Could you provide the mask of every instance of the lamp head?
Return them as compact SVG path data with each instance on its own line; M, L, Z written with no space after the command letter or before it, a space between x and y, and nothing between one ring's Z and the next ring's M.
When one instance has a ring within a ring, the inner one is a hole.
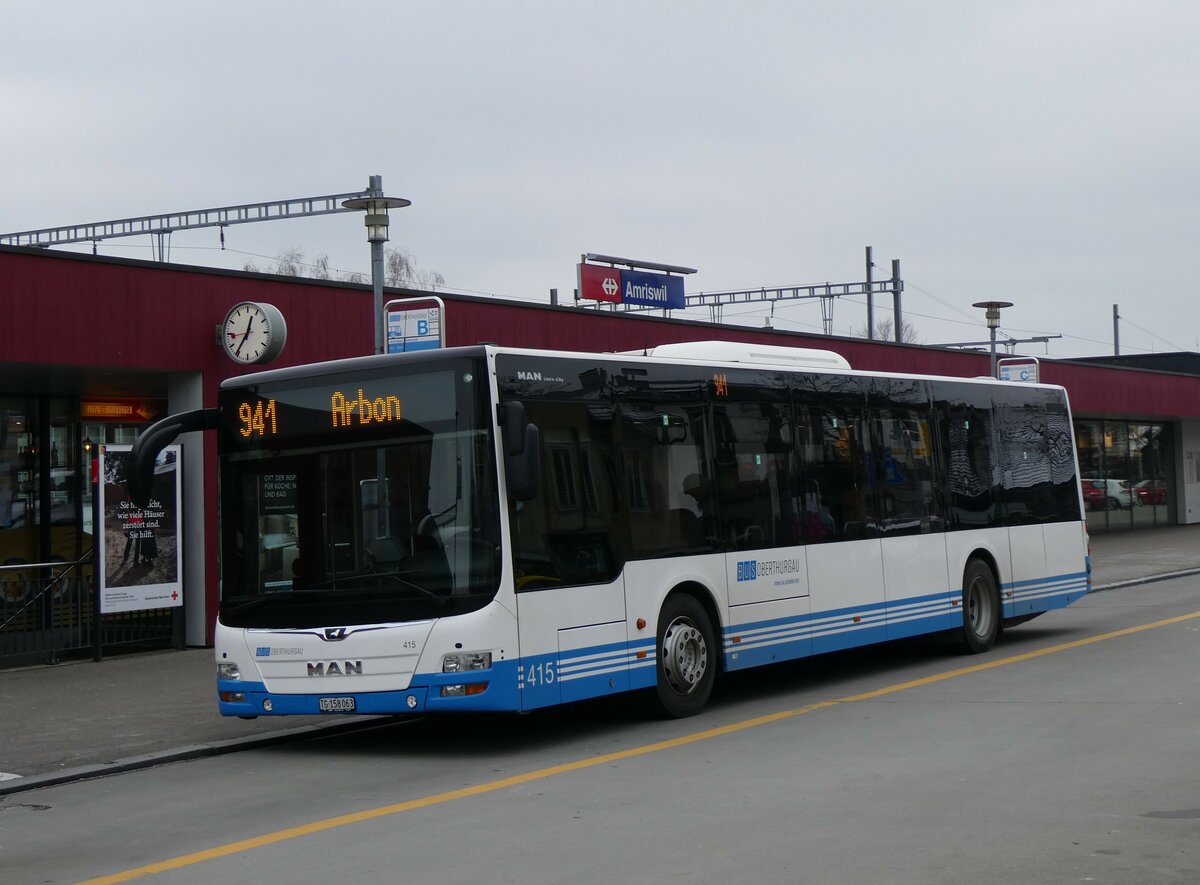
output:
M983 301L972 304L973 307L984 309L986 322L989 329L994 329L999 326L1000 310L1004 308L1012 307L1013 303L1005 301Z
M411 201L405 198L401 198L381 196L366 196L346 200L341 204L344 208L365 210L365 225L367 229L367 238L369 243L381 243L388 241L388 230L389 222L388 209L393 208L402 208L411 205Z

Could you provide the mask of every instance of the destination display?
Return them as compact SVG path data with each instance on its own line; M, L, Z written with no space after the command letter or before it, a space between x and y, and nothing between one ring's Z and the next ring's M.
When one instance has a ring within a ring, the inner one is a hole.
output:
M360 387L350 397L341 389L330 390L328 396L329 405L325 412L325 429L337 430L348 429L374 424L398 423L403 420L403 405L399 396L389 393L371 396ZM265 439L278 436L281 431L279 416L281 408L276 399L262 399L255 397L236 401L237 431L244 439ZM288 409L285 402L283 411L291 420L283 428L283 433L299 431L312 432L315 417L311 408Z
M378 378L356 378L353 382L334 377L327 383L302 386L285 384L223 390L221 394L222 412L229 439L239 441L239 447L269 445L274 441L297 438L350 436L365 432L381 432L408 424L426 425L455 417L457 397L454 370L443 370L406 376L384 375Z

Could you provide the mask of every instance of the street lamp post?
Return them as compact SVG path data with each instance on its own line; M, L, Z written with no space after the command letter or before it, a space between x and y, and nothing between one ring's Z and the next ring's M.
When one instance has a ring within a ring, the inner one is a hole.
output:
M996 377L997 358L996 351L996 341L1001 309L1014 306L1011 302L1001 301L983 301L974 303L973 307L984 309L986 321L990 335L990 374L992 378Z
M374 311L374 354L384 353L386 348L383 309L383 281L384 275L383 244L388 241L389 209L411 206L411 201L404 198L383 196L381 176L371 175L365 196L347 200L342 203L343 208L365 210L365 223L368 241L371 247L372 282Z

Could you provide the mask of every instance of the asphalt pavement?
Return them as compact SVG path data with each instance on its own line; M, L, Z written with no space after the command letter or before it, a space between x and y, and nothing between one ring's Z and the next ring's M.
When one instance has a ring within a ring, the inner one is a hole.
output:
M303 739L332 729L365 728L380 724L377 717L265 717L253 720L220 717L215 702L215 667L212 649L197 648L180 651L158 651L0 671L0 795L179 760L220 754L264 744ZM1200 525L1093 536L1092 542L1094 587L1098 591L1200 573Z

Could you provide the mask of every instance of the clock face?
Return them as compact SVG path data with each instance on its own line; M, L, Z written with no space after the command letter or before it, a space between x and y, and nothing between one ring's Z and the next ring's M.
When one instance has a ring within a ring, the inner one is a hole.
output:
M233 307L226 316L222 334L222 343L225 351L230 358L242 364L266 363L275 358L282 349L285 332L282 316L274 306L252 302L243 302Z

